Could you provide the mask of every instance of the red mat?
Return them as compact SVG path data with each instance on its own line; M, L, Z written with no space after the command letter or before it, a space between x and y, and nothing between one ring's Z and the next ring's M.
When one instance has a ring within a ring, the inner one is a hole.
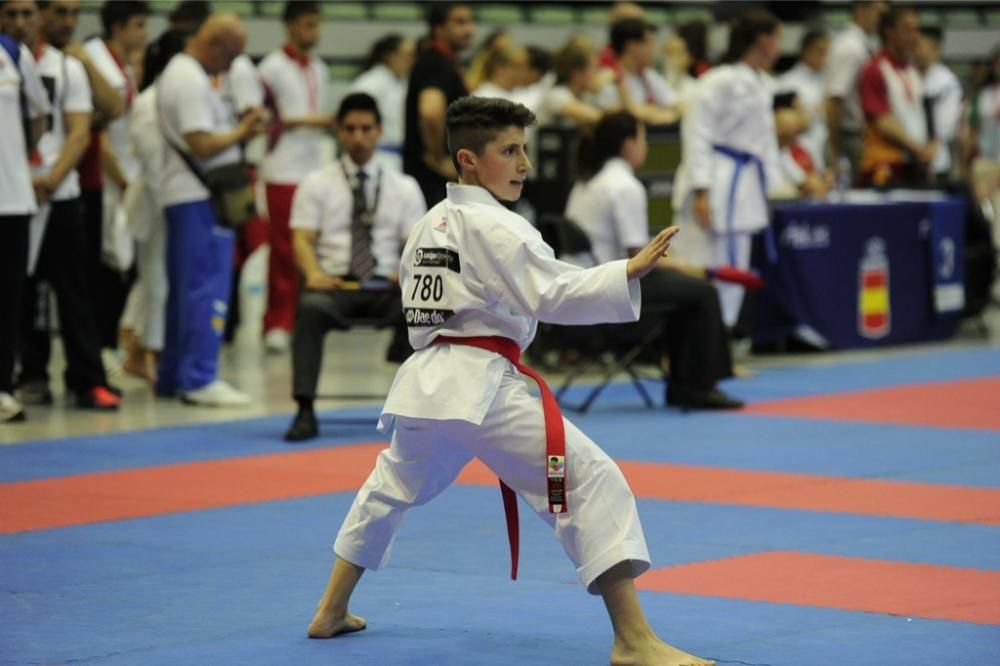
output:
M1000 377L983 378L860 391L840 394L782 400L753 404L744 409L744 413L826 419L1000 431Z
M763 553L652 570L637 580L637 587L645 590L830 608L984 624L1000 624L1000 572L932 565L780 551Z
M278 453L0 484L0 533L12 533L304 497L357 490L367 477L382 443L364 444ZM636 496L641 498L818 511L1000 525L1000 489L860 479L642 462L621 462L621 466ZM477 460L465 468L457 481L462 484L496 486L496 478Z

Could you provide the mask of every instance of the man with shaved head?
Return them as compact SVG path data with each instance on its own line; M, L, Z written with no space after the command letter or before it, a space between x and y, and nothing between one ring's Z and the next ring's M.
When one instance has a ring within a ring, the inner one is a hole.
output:
M233 228L221 226L211 202L211 195L201 180L207 171L242 160L242 144L261 131L262 113L254 109L237 121L232 108L226 104L213 79L226 72L246 45L246 30L238 17L228 13L211 14L191 39L184 52L173 57L158 81L158 114L167 148L161 188L167 223L167 269L169 288L164 346L158 370L157 392L163 395L179 395L186 403L210 406L246 405L250 398L217 377L218 357L228 308L234 244Z

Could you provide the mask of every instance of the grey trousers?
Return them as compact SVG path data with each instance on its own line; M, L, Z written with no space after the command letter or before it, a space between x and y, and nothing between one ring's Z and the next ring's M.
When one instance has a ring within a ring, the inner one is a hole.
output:
M385 291L347 291L341 290L327 291L303 290L300 295L295 321L292 344L293 395L294 399L314 399L322 365L323 345L326 334L333 329L346 330L360 321L382 327L394 327L395 337L391 349L404 345L408 346L399 290Z

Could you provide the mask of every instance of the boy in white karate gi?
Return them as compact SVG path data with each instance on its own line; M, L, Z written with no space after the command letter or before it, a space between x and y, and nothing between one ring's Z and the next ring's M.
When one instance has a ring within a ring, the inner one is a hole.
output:
M518 199L530 168L524 130L536 120L526 107L500 99L467 97L450 104L447 114L448 144L461 184L448 184L447 198L431 209L414 227L403 252L400 277L411 345L417 350L399 369L378 423L381 431L395 426L390 446L379 454L374 470L359 492L333 546L336 556L328 585L307 633L316 639L364 629L366 620L348 613L348 600L365 569L384 567L397 529L408 508L426 503L443 491L474 456L499 476L507 501L516 492L554 531L589 592L603 596L615 633L610 663L691 666L713 664L667 645L654 634L640 606L633 579L649 568L649 557L632 493L616 464L591 440L558 413L546 424L542 403L529 392L518 371L517 354L531 343L539 320L563 324L634 321L639 314L639 278L650 272L667 249L674 230L663 231L633 258L584 269L558 261L535 228L499 203ZM551 479L547 487L547 440L561 428L565 435L564 504L554 504Z

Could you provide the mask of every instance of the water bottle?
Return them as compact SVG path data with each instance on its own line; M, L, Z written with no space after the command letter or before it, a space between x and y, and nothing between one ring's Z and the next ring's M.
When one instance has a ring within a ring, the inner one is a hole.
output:
M840 201L845 201L852 182L851 177L851 165L849 160L846 156L842 156L837 159L835 170L835 184L836 198Z

